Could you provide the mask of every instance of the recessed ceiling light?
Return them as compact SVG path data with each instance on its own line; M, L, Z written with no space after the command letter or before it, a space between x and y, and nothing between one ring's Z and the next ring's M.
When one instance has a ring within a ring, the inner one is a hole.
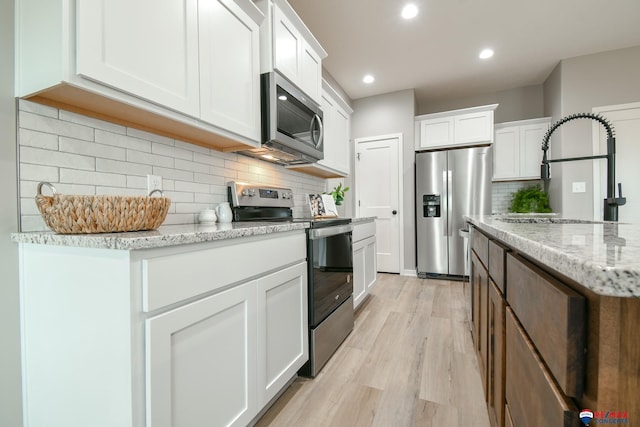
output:
M479 58L482 59L486 59L490 58L494 55L494 51L491 49L487 49L489 48L482 50L479 55Z
M375 79L372 75L368 74L364 76L362 81L367 84L373 83Z
M281 95L277 97L279 98L278 99L282 101L286 101L287 99L286 95Z
M402 10L401 15L404 19L411 19L417 16L418 12L418 9L416 5L410 3L410 4L405 5Z

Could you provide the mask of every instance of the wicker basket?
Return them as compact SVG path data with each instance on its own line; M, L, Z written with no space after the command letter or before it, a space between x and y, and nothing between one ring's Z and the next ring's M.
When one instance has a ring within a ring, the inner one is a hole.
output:
M39 210L47 226L57 233L68 234L81 234L138 231L156 229L163 223L171 203L170 199L165 197L150 197L156 190L148 196L83 195L59 195L51 183L41 182L38 186L35 199ZM53 196L46 196L42 194L42 186L49 186L53 192Z

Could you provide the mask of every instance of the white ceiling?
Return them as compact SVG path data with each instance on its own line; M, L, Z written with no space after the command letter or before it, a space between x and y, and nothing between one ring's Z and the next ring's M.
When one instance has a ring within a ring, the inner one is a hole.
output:
M620 48L640 45L640 0L288 0L328 53L323 65L350 97L355 99L414 87L419 105L425 105L429 102L463 98L543 83L555 66L563 59ZM416 19L405 21L399 16L401 7L408 2L414 2L421 9ZM477 55L485 47L494 48L495 56L488 60L480 60ZM377 80L369 86L361 82L365 73L372 73Z

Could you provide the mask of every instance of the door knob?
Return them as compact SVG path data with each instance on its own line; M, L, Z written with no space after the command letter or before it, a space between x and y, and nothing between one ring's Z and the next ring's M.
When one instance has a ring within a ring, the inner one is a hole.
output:
M392 213L394 215L396 215L398 213L397 210L393 210Z

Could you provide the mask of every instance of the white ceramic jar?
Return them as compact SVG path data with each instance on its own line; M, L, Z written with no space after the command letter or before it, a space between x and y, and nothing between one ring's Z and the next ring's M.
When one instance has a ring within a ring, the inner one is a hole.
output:
M218 221L221 223L231 223L233 218L232 217L232 213L229 202L221 202L216 208L216 213L218 217Z

